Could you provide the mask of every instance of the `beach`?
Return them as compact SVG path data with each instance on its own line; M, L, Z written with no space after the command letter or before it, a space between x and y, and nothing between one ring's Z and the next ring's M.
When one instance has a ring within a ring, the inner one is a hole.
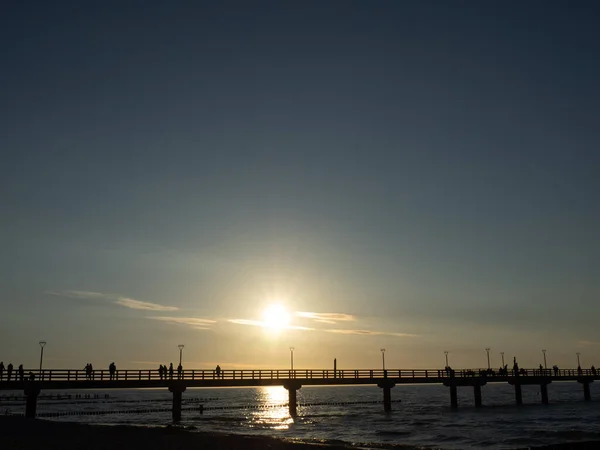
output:
M349 448L341 446L320 446L313 444L291 442L268 437L248 436L201 432L196 432L192 429L172 426L154 427L130 426L117 425L113 426L93 425L65 422L56 422L37 419L33 420L20 417L6 416L0 418L0 449L46 449L67 450L71 449L102 450L116 449L173 450L197 448L209 449L282 450L313 450L317 447L323 447L329 450L341 450Z

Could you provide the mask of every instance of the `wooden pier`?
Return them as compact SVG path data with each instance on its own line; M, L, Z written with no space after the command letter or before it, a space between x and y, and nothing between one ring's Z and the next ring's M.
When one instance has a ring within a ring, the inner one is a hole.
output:
M476 407L482 406L482 387L489 383L508 383L515 387L515 404L522 404L521 388L525 385L539 385L543 403L549 402L547 385L555 381L577 381L583 385L584 400L591 400L590 383L600 378L596 370L582 369L557 370L545 369L521 369L500 374L486 369L447 370L443 369L395 369L391 370L375 369L335 370L312 369L292 370L222 370L218 373L213 370L185 370L164 376L157 370L119 370L111 373L107 370L96 370L89 374L84 370L53 369L49 370L25 370L23 379L13 372L11 380L6 380L6 374L0 380L0 390L23 390L26 396L26 417L32 418L36 416L37 398L42 390L95 389L167 388L173 395L173 420L181 420L181 408L182 394L187 388L202 387L234 387L283 386L289 393L289 411L292 418L297 415L297 390L305 386L374 385L383 390L384 411L391 411L391 389L397 385L406 384L442 384L450 388L450 405L458 408L457 390L460 386L473 388Z

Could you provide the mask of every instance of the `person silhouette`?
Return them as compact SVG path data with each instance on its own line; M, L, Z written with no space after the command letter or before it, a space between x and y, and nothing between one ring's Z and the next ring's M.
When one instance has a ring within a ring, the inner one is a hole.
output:
M110 381L116 378L115 376L116 374L116 366L114 362L112 362L109 366Z
M11 379L12 374L13 370L13 364L11 363L9 363L7 367L7 381L10 381Z
M182 371L183 371L181 363L180 363L177 368L178 378L178 379L182 379Z
M4 362L0 362L0 380L1 382L4 374L5 367L3 363Z
M163 368L162 364L160 364L158 369L159 377L162 382L163 379Z
M18 368L18 373L19 379L22 383L24 380L24 369L22 364L20 364Z
M32 382L35 380L35 376L33 372L31 370L29 373L29 381Z
M215 370L216 372L216 377L219 378L220 378L221 369L219 365L217 365Z
M173 373L174 371L173 367L173 363L171 362L169 366L169 377L172 381L173 377Z

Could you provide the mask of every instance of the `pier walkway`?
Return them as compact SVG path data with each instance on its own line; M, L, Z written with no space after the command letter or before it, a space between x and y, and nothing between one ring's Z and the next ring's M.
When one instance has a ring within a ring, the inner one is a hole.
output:
M521 385L540 385L542 403L548 403L547 385L554 381L576 381L582 384L585 400L591 400L589 384L600 378L600 373L595 370L561 369L521 369L517 372L510 371L503 373L486 369L468 369L448 371L444 369L375 369L337 370L311 369L289 370L222 370L218 373L213 370L183 370L179 375L175 370L172 376L161 376L158 370L118 370L112 374L107 370L94 370L91 376L84 370L53 369L49 370L26 370L23 381L14 371L11 380L7 380L5 373L0 380L0 390L24 390L27 397L26 417L35 417L37 398L41 390L58 389L107 389L168 388L173 394L173 419L179 421L181 417L181 397L186 388L201 387L235 387L282 386L289 391L289 409L292 416L297 414L296 392L303 386L375 385L383 390L384 411L391 411L391 390L395 385L436 383L450 387L451 407L458 407L457 387L473 387L476 407L482 405L482 387L489 383L504 382L514 386L516 404L522 404ZM29 380L29 374L33 374L33 378Z

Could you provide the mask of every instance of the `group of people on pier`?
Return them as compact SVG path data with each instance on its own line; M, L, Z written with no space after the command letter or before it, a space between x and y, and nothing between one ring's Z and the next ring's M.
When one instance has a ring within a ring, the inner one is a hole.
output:
M160 365L158 370L159 374L160 380L165 380L170 379L172 380L174 376L174 371L173 364L172 361L167 369L167 365ZM180 379L182 378L183 370L181 363L180 363L177 368L177 378Z
M13 372L14 371L14 367L12 363L10 363L5 367L3 362L0 362L0 381L4 381L4 374L6 370L6 381L11 381ZM23 381L25 376L24 371L23 365L21 363L15 373L15 381L19 380Z

